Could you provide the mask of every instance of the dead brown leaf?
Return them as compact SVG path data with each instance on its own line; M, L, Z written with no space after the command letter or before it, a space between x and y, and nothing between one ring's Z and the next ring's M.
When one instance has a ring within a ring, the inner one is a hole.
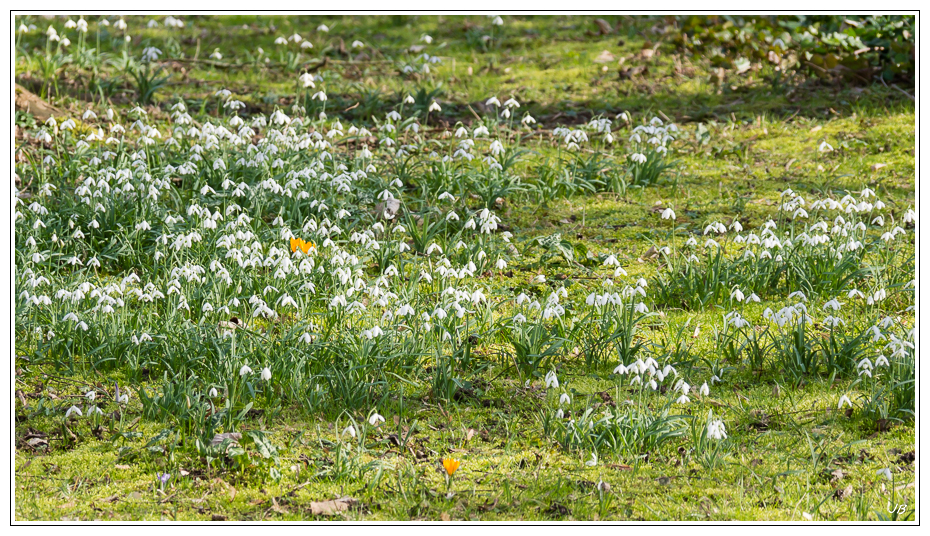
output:
M657 250L653 245L637 260L640 262L645 262L653 260L658 258L659 254Z
M284 515L289 513L289 512L278 504L275 497L272 497L272 510L276 512L277 513Z
M853 486L850 484L844 488L835 490L833 496L834 500L842 500L852 495L854 491Z
M616 60L613 54L607 50L603 50L593 61L598 64L611 63Z
M311 502L310 506L312 515L334 515L346 511L352 506L356 505L359 502L355 499L350 497L344 497L328 501Z

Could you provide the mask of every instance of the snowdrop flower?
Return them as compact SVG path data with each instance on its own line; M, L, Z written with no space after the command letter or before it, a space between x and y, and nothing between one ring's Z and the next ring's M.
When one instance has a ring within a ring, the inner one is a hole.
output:
M218 396L218 395L217 391L215 387L211 387L211 388L208 393L208 395L210 398L214 398Z
M701 396L708 396L710 391L708 386L706 382L704 382L701 387L700 386L699 392Z
M561 405L566 404L570 404L571 400L568 394L564 393L560 396L559 400L559 404Z
M441 108L439 104L434 100L431 104L428 109L429 112L436 112L441 111Z
M75 405L72 405L66 412L65 417L66 419L70 417L72 414L76 414L79 416L83 416L83 414L80 408Z
M486 101L485 106L489 106L493 105L499 107L501 106L501 102L496 98L498 97L491 97Z
M301 84L303 88L315 88L315 85L313 81L313 75L309 73L302 73L298 79Z
M545 383L547 388L559 388L559 383L555 371L551 371L546 374L545 379Z
M239 373L241 377L252 373L252 369L246 365L245 365L240 369Z
M635 163L643 164L647 161L647 157L643 154L639 153L635 153L631 155L630 154L630 159Z
M379 423L385 422L385 418L376 412L370 416L368 421L370 425L374 426L378 426Z
M84 395L89 401L94 401L96 397L96 392L94 391L89 391Z
M825 141L820 144L819 149L820 153L830 152L834 150L832 146Z
M270 369L266 367L262 369L260 376L263 381L267 381L271 379L272 375Z
M884 476L887 480L893 480L893 478L890 469L890 468L885 467L887 468L879 469L876 473L876 475Z
M852 407L852 404L848 396L844 394L845 395L842 395L839 401L838 408L839 409L843 409L844 404L850 406L848 407Z
M725 427L723 421L718 419L719 420L714 420L708 423L707 432L707 437L717 440L721 440L727 438Z
M356 431L354 427L355 426L349 425L342 431L342 435L346 435L347 434L353 438L357 437L356 436Z
M738 302L742 302L743 301L745 297L741 290L737 287L736 286L732 292L731 290L730 299L734 299Z
M598 463L598 458L596 453L592 451L591 456L591 457L587 462L586 460L585 465L589 467L593 467L597 465Z
M666 208L661 214L661 218L664 219L672 219L672 220L676 219L676 215L674 211L670 208Z

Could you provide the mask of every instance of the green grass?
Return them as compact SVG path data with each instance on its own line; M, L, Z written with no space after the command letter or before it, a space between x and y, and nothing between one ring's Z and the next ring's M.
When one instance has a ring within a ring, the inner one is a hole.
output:
M17 300L15 507L16 520L300 520L313 518L359 520L877 520L891 517L887 504L908 504L905 519L915 518L915 419L877 390L890 384L858 379L855 372L794 374L771 351L758 369L743 355L730 360L717 335L732 304L724 297L698 308L648 299L655 315L641 321L633 340L692 384L690 404L672 406L669 414L685 416L686 432L653 448L600 449L596 466L588 466L593 447L567 448L544 430L564 391L572 401L563 407L568 420L614 403L652 416L678 397L669 380L666 392L640 392L610 373L618 361L613 348L599 365L585 365L583 350L567 331L540 322L558 345L551 364L537 370L511 366L512 343L497 325L517 310L510 300L522 291L541 301L562 286L572 326L585 314L584 301L612 271L600 266L604 256L615 255L633 282L645 277L651 294L668 258L648 256L649 247L671 246L677 255L692 232L702 245L707 223L739 220L749 232L778 217L782 192L789 188L811 201L873 189L897 224L915 201L915 110L913 101L891 86L834 84L799 74L780 84L771 65L719 78L708 59L685 53L651 33L662 19L607 18L621 28L603 37L590 17L506 17L502 27L483 17L282 17L186 17L186 29L144 28L145 18L129 18L132 55L157 45L170 80L156 91L146 119L168 137L170 106L183 97L195 121L218 120L216 90L226 88L247 105L244 116L291 109L299 71L327 59L316 88L299 96L313 114L321 105L308 96L325 87L329 120L372 128L407 95L433 95L442 108L425 119L427 102L416 102L425 147L461 122L476 127L489 97L513 98L538 121L533 129L501 129L501 140L528 151L511 171L516 181L498 197L477 172L465 171L434 192L424 167L399 171L396 158L378 159L379 171L349 202L321 188L315 195L371 224L375 197L394 176L404 176L403 199L414 212L454 207L463 220L446 225L445 251L458 267L471 257L449 252L459 236L470 243L478 234L461 228L470 213L490 205L512 235L517 255L494 234L482 239L491 272L470 277L495 305L448 344L394 330L389 341L366 355L352 338L359 327L330 319L324 299L305 296L312 318L288 312L279 322L250 318L238 350L214 330L218 316L200 322L199 305L217 286L185 283L194 313L189 321L171 307L137 305L143 312L92 331L73 345L43 346L32 329L59 324L67 308L44 313ZM96 242L51 244L50 234L70 235L69 216L89 235L86 210L65 195L24 200L48 202L47 230L17 224L17 295L27 289L21 266L30 265L29 235L57 261L43 265L55 289L91 279L100 288L131 273L166 284L180 256L153 261L154 236L131 230L141 217L131 205L109 209ZM573 171L572 188L584 180L606 180L626 167L628 130L615 118L616 144L606 149L593 131L577 155L604 159L586 171L566 162L571 153L554 141L553 127L579 128L596 116L613 118L625 111L637 125L657 114L682 128L668 153L675 166L654 185L544 194L539 170ZM841 297L847 333L855 335L888 314L899 334L915 326L914 293L898 286L914 278L914 228L908 227L906 240L869 250L864 266L883 269L854 279L861 290L889 287L889 298L876 308ZM133 81L107 62L69 63L57 74L49 100L77 121L89 105L101 116L109 105L124 115L136 105ZM70 142L37 143L17 138L19 187L34 196L47 181L71 193L87 169ZM252 381L215 431L265 431L268 443L247 439L226 454L206 446L204 391L224 377L238 383L240 358L256 370L272 366L272 382ZM39 94L46 85L41 70L46 19L30 18L40 28L18 40L16 81ZM126 406L101 400L106 417L65 419L62 412L90 388L112 399L114 383L132 394ZM209 172L174 184L160 204L196 222L185 210L205 182L220 190ZM727 425L717 460L692 438L691 420L702 430L709 411ZM275 38L296 33L314 44L291 69L281 65ZM280 205L248 200L261 241L279 240L269 229ZM128 334L155 328L162 337L141 354L149 362L131 366L122 360L136 352ZM795 304L780 291L738 309L759 326L765 309ZM557 233L572 250L574 263L557 255L544 262L545 246L527 249L536 239ZM308 320L332 327L332 341L318 335L307 358L296 339ZM310 502L355 497L358 506L335 516L313 516ZM813 343L826 341L821 305L840 293L810 295ZM167 384L181 392L158 417L140 395L161 393ZM404 75L401 68L423 52L442 57L426 74ZM343 362L362 363L359 379L339 387L322 379L342 371ZM64 259L94 253L105 263L100 272L68 268ZM362 248L364 277L372 280L387 265ZM246 298L274 281L242 270ZM311 209L303 205L285 215L296 232ZM447 456L463 461L450 483L441 466ZM702 397L696 390L716 373L726 380ZM400 283L406 299L419 300L422 284ZM105 104L93 79L116 82ZM561 387L547 390L543 376L557 368ZM461 199L442 206L434 197L446 188ZM39 127L17 111L17 122L30 136ZM264 66L248 59L259 46L272 61ZM123 46L104 38L102 49L115 58ZM434 40L422 52L409 52L424 33ZM366 424L372 410L386 418L379 428ZM852 412L836 409L843 394L856 405ZM239 179L256 184L263 176L239 170ZM506 271L492 268L498 254L508 259ZM447 379L439 371L451 360L458 364ZM669 206L677 213L674 222L658 217ZM615 57L608 63L593 62L606 49ZM913 383L892 390L913 398ZM729 241L723 249L731 257L742 249ZM38 163L49 154L57 162L44 168ZM350 47L356 38L366 42L360 53ZM817 149L824 140L835 149L827 154ZM162 217L146 215L154 230ZM342 433L352 423L358 437ZM863 355L882 351L866 344ZM892 481L876 473L888 467ZM215 48L224 58L207 60Z

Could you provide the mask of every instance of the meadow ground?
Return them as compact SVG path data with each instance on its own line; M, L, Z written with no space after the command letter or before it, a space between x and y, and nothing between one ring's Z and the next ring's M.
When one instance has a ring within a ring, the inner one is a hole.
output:
M17 17L16 83L25 88L16 115L16 193L15 519L19 520L913 520L915 516L915 108L904 60L883 72L838 68L860 44L839 39L880 22L807 21L771 28L760 22L622 17L271 17L247 16L102 19ZM889 51L912 50L913 36L895 25Z

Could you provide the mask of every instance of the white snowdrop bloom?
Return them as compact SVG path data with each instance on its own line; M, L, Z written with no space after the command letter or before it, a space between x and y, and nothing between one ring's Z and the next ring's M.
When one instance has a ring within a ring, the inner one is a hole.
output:
M727 438L725 427L723 421L718 419L719 420L714 420L708 423L707 432L707 437L716 440L721 440Z
M557 377L555 371L549 371L545 377L545 383L547 388L559 388L559 382Z
M374 412L368 419L369 424L373 426L378 426L379 423L385 422L385 418L376 412Z
M239 372L240 376L244 376L252 373L252 369L246 365L242 366Z
M843 409L843 406L846 405L850 407L852 407L852 405L851 401L848 396L844 394L841 397L838 404L838 409Z
M661 214L661 218L664 219L669 219L673 220L676 219L676 215L674 211L670 208L666 208Z

